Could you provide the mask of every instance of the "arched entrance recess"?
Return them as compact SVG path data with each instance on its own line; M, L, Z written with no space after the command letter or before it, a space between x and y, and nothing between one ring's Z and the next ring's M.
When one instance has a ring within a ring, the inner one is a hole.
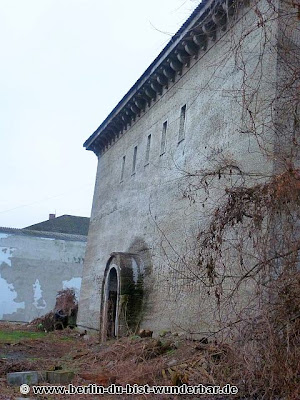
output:
M128 334L136 332L140 323L143 303L143 293L144 267L141 259L137 254L125 253L112 253L107 263L102 284L100 332L101 340L104 341L110 338L125 336Z

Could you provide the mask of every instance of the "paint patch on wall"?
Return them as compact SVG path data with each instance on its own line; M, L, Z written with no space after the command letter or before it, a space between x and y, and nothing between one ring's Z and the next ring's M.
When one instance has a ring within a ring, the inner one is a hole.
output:
M79 300L80 290L82 278L80 277L74 277L69 280L66 280L62 282L63 286L63 289L68 289L66 288L74 289L75 293L76 299Z
M33 284L33 288L34 296L33 294L34 299L33 304L37 309L42 309L46 308L46 304L47 305L45 301L42 297L42 291L40 283L38 279L36 279L35 283Z
M0 266L3 262L4 263L10 266L11 266L11 259L13 255L15 248L11 247L1 247L0 245Z
M4 279L0 276L0 319L2 319L5 314L12 314L16 312L21 309L25 309L25 302L15 302L16 296L17 298L17 293L14 288L13 284L10 284ZM11 319L13 319L13 316L11 316Z

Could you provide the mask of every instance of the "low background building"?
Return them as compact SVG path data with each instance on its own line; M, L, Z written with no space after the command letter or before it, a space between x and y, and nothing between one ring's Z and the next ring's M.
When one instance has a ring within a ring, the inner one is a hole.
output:
M89 218L64 215L57 218L51 214L49 220L23 229L0 228L0 319L4 320L28 322L51 311L54 307L57 292L65 288L73 288L78 299L81 284L82 268L84 258L89 221Z

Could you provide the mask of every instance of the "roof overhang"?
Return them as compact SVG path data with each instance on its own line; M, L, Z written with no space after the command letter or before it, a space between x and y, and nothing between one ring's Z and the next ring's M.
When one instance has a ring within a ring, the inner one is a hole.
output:
M234 12L235 8L235 4L234 0L203 0L194 11L178 31L171 39L158 56L126 94L108 116L91 136L85 141L84 146L87 150L93 150L97 156L108 148L119 136L123 134L140 115L145 112L147 107L153 102L157 100L164 90L181 74L184 67L188 67L191 57L198 58L200 51L206 51L208 39L215 40L217 29L226 30L226 25L229 18Z

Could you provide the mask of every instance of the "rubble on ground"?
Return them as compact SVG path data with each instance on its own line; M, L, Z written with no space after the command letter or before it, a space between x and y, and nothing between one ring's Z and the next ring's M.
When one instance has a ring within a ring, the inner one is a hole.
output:
M68 326L74 328L76 325L76 321L78 309L78 303L76 299L75 293L73 289L65 289L58 292L55 305L54 310L41 317L34 319L31 323L31 325L36 327L41 330L48 332L58 329L64 329Z

